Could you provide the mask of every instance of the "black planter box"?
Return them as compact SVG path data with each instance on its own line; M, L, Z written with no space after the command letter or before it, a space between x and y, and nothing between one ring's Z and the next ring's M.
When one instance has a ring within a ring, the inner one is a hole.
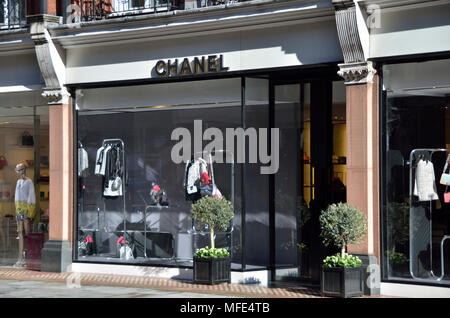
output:
M206 284L210 284L212 285L227 282L231 282L231 261L230 257L226 258L202 258L194 257L193 262L193 273L194 283Z
M392 269L391 274L392 276L401 277L410 277L409 266L409 262L405 262L407 263L398 264L396 263L392 264Z
M323 267L321 269L321 294L324 296L340 297L344 298L362 296L364 292L363 291L363 276L362 267L335 267L331 268Z

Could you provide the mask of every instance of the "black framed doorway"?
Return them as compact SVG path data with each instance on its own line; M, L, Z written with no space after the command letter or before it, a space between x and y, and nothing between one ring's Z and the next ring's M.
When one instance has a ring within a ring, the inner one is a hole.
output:
M270 265L272 281L299 281L315 284L320 281L320 267L322 260L327 254L334 253L334 249L325 247L321 242L319 220L320 211L332 202L343 201L343 196L336 192L333 186L334 178L333 115L333 77L323 79L301 80L271 78L269 86L269 124L271 128L278 128L280 137L279 147L280 163L278 172L269 176L269 209Z

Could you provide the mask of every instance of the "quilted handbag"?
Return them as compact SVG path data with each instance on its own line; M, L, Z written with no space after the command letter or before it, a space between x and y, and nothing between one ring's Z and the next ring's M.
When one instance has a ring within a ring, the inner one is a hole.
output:
M6 166L8 165L8 161L7 160L4 156L0 156L0 169L1 169Z

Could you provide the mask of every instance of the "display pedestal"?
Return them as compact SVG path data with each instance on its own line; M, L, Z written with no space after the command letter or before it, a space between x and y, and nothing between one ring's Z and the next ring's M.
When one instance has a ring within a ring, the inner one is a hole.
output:
M46 272L66 272L71 264L72 262L72 252L71 247L69 241L51 240L45 242L44 247L42 250L42 254L41 271Z
M44 244L45 237L43 233L31 233L27 235L27 264L26 268L30 270L40 270L41 266L41 255Z

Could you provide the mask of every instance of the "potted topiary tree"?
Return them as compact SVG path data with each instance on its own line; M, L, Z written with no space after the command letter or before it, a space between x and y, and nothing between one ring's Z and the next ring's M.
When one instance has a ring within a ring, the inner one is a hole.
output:
M224 248L215 248L214 232L227 230L234 215L231 202L223 198L219 198L211 196L205 196L192 205L191 210L193 218L209 230L211 248L207 247L196 250L194 257L193 271L194 283L216 284L226 282L231 282L231 262L230 253Z
M323 296L350 297L359 296L363 295L363 273L361 269L361 260L356 256L350 255L346 253L347 245L358 243L367 231L366 220L364 215L361 211L354 207L345 203L330 204L326 209L322 211L319 219L321 230L321 236L325 245L333 245L340 248L341 252L325 258L321 268L321 292Z

